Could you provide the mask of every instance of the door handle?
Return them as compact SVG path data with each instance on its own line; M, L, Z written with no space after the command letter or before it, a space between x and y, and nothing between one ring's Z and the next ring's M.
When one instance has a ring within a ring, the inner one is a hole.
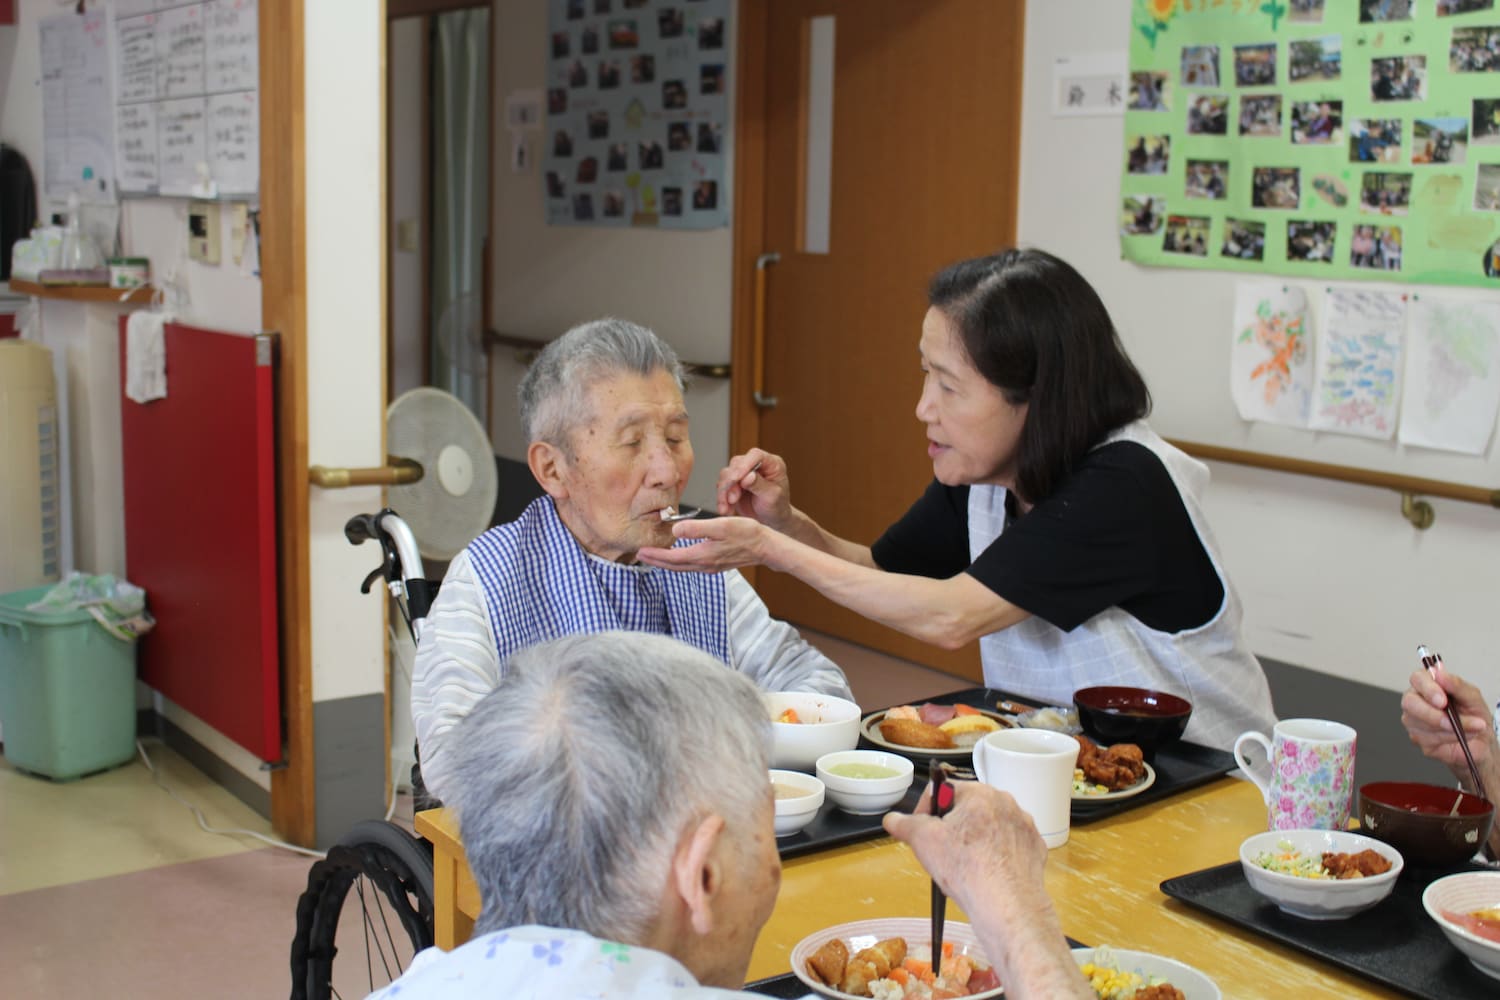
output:
M420 480L424 474L423 466L414 460L395 456L388 456L388 465L370 468L343 468L314 465L309 468L309 479L312 484L325 489L331 489L367 485L387 486L414 483Z
M781 259L778 252L766 252L756 258L755 294L753 374L752 393L754 402L763 409L775 408L779 399L765 394L765 362L765 328L767 268Z

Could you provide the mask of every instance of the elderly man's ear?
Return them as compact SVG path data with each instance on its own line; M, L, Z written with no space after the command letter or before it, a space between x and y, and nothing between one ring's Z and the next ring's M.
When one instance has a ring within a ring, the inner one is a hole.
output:
M555 500L567 499L568 493L563 473L567 460L561 449L550 443L542 441L535 441L530 444L527 451L528 466L539 485Z
M705 936L715 931L715 908L725 883L726 875L724 857L728 847L725 822L719 815L709 815L700 821L682 837L674 854L670 886L680 901L685 916L696 935ZM727 914L717 914L719 920L729 919Z

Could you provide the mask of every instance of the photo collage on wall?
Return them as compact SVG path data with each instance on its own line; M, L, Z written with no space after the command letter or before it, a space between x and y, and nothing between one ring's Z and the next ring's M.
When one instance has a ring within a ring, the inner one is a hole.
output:
M1500 288L1500 13L1493 0L1295 0L1265 4L1246 0L1133 0L1119 228L1123 258L1146 264Z
M728 166L730 155L729 87L732 49L729 0L549 0L546 134L543 167L548 223L556 225L613 226L702 229L726 226L729 218Z

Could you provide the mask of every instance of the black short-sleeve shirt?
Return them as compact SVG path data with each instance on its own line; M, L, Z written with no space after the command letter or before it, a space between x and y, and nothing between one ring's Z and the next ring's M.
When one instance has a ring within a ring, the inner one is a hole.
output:
M965 570L1005 600L1068 632L1107 608L1118 606L1150 628L1172 634L1211 622L1224 601L1224 586L1163 463L1150 449L1136 442L1119 441L1093 449L1053 495L1010 522L999 538L970 563L968 537L968 486L949 487L934 481L912 507L871 548L876 564L887 571L947 579Z

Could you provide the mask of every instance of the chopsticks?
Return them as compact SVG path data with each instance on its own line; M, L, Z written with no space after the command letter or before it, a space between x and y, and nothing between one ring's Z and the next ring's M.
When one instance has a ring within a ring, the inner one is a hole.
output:
M946 897L934 878L931 884L931 926L932 970L935 978L941 971L943 934L945 925ZM954 801L954 789L947 779L946 771L936 757L929 760L929 780L932 786L931 815L940 817L951 811Z
M1466 760L1474 785L1474 793L1484 798L1484 789L1474 759L1470 750L1457 712L1450 696L1446 703L1446 714ZM1430 653L1425 645L1418 645L1418 651L1423 667L1431 673L1442 665L1441 655Z

